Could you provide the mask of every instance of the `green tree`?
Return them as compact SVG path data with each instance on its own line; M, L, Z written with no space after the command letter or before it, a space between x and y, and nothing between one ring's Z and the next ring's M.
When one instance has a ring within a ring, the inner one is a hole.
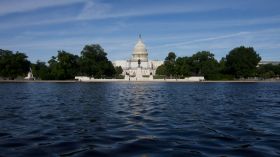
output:
M268 64L264 64L266 65L260 65L257 69L257 71L258 77L266 79L270 78L279 77L280 75L280 64L278 65Z
M219 75L220 69L218 61L214 58L214 54L209 52L210 51L201 51L199 52L198 52L191 57L191 71L193 75L201 75L205 77L207 79L217 79L216 77Z
M48 66L47 66L45 62L37 61L36 63L31 65L32 69L33 76L37 79L45 80L49 80L53 78L50 75L50 70Z
M115 69L117 77L118 76L122 74L123 72L123 70L121 66L116 66Z
M166 75L166 71L164 63L163 65L161 65L158 67L157 67L156 71L156 75Z
M81 52L80 64L81 68L80 67L81 73L82 75L91 76L96 77L94 78L108 77L112 77L114 76L116 72L111 61L108 60L107 55L107 54L101 46L97 44L93 44L91 45L86 45Z
M6 78L10 79L14 79L18 77L24 77L28 73L30 66L31 62L27 60L27 56L23 53L18 52L14 53L12 51L6 50L1 50L0 48L0 76Z
M165 65L165 75L172 78L176 73L175 68L176 54L173 52L169 52L168 56L165 58L164 67Z
M242 46L240 47L234 48L234 49L230 51L228 55L226 56L225 69L227 73L232 75L237 78L245 78L252 77L256 76L256 72L257 66L261 59L261 58L252 47L246 47Z
M189 57L178 57L176 60L175 67L175 71L177 76L182 77L186 77L191 75L191 73L190 69L191 69L190 65L190 61L191 61Z
M59 80L72 79L78 74L79 68L79 57L77 56L62 50L63 51L58 51L58 53L57 57L55 57L53 56L51 60L49 60L50 76L50 78Z

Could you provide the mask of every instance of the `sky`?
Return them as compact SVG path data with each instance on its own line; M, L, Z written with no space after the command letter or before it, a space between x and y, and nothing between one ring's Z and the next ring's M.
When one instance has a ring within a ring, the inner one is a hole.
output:
M24 52L32 62L41 61L48 61L52 56L56 56L58 50L64 50L71 53L79 55L81 51L86 44L100 44L105 50L110 60L119 60L130 59L134 46L138 39L138 35L141 34L143 40L147 47L149 54L149 59L156 60L163 60L170 51L174 52L179 56L190 56L196 52L205 50L215 54L216 59L220 59L228 54L229 51L236 47L243 45L247 47L253 47L261 55L262 60L275 61L280 61L280 0L0 0L0 49Z

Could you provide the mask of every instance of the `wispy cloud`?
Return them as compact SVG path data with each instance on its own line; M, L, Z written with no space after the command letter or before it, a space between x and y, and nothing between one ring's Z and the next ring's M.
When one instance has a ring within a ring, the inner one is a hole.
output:
M191 55L198 51L204 50L208 50L214 53L218 59L225 56L232 48L237 47L242 45L246 46L250 46L254 47L257 51L259 53L264 57L264 60L274 60L280 59L279 55L275 56L280 48L280 44L278 42L280 38L276 35L280 33L280 29L277 28L273 29L265 29L256 31L240 32L228 34L212 36L190 40L183 42L170 43L163 45L156 45L151 47L151 51L154 52L153 56L162 56L162 49L166 49L165 56L168 51L174 51L180 56Z
M280 13L277 7L278 1L269 0L261 1L249 0L245 1L241 0L232 1L216 0L194 0L190 1L174 0L163 0L159 1L143 0L21 0L0 0L0 48L23 51L35 59L39 59L37 54L40 54L46 58L56 54L56 50L61 49L79 53L81 49L85 44L94 43L100 43L107 51L110 59L127 59L130 55L136 40L137 33L142 33L148 49L150 50L149 56L153 59L163 59L168 51L174 51L180 55L186 55L187 52L191 54L202 49L214 51L214 53L223 56L233 47L243 45L250 46L254 46L264 54L273 54L279 57L279 35Z
M95 1L87 1L84 5L83 9L81 11L78 15L76 19L77 20L83 20L94 19L98 19L104 17L112 8L112 6L108 4L104 3L102 3Z
M224 39L240 36L247 35L251 33L249 32L240 32L236 33L230 34L218 36L205 38L192 40L191 41L181 42L167 44L159 46L157 47L178 47L192 44L202 42L206 42L216 40Z
M16 0L1 0L0 3L0 17L2 14L2 16L7 14L25 12L43 8L50 7L58 6L67 5L71 4L86 1L84 0L20 0L22 1Z
M260 48L280 48L278 44L272 41L268 41L276 34L280 33L280 29L266 29L257 31L240 32L234 33L215 36L212 36L204 38L195 39L187 41L172 43L170 43L153 47L151 48L178 48L183 49L188 48L192 48L195 46L201 47L201 44L204 43L202 47L207 48L226 48L230 47L239 46L238 44L252 46ZM276 38L274 41L277 40ZM266 44L269 43L271 44Z
M58 24L68 22L74 22L88 20L93 20L108 19L117 18L132 17L141 16L156 15L177 13L198 12L203 12L211 10L214 10L225 7L221 6L208 5L207 7L203 7L197 4L188 4L184 3L180 5L173 5L165 6L151 5L147 6L143 5L132 5L127 8L122 6L118 6L94 0L63 0L57 1L55 0L43 1L43 3L39 3L39 1L30 0L22 1L18 2L22 4L13 5L18 1L13 0L9 2L0 2L0 15L3 15L11 13L26 12L42 8L73 4L79 2L85 6L75 15L72 14L70 9L68 13L64 11L60 13L58 12L54 15L50 14L49 17L44 17L40 14L36 14L28 15L22 14L20 19L16 18L7 20L5 23L1 24L0 29L9 29L13 28L30 26L43 25Z
M159 5L159 3L150 4L148 5L143 5L135 4L134 5L135 1L131 1L131 5L129 7L115 6L111 5L107 3L102 3L95 1L87 1L89 2L85 3L84 7L80 14L78 15L77 19L81 20L102 19L114 18L127 17L143 16L152 15L166 14L179 13L204 12L211 11L223 8L224 8L228 7L222 4L220 5L214 5L210 4L203 6L199 4L197 4L182 2L179 5L176 3L169 4L168 6L164 5Z
M128 7L124 7L119 4L119 5L93 0L49 0L41 1L31 0L19 1L13 0L9 1L5 0L0 2L0 16L5 14L21 12L26 12L42 8L66 5L77 3L84 4L80 11L75 15L68 13L64 11L60 13L56 13L55 16L43 17L40 15L33 14L31 17L23 15L21 19L12 19L8 20L0 25L0 29L8 29L27 26L58 24L68 22L74 22L88 20L93 20L106 19L117 18L132 17L154 15L168 14L183 13L195 13L212 11L229 8L235 7L235 5L230 5L227 3L222 3L219 5L209 3L202 5L199 3L189 3L185 2L179 4L173 3L169 5L158 5L158 3L146 6L147 5L131 5ZM141 23L141 25L149 27L152 25L155 26L159 25L192 27L199 28L207 24L207 27L217 27L238 26L251 25L273 23L280 22L280 17L278 16L268 17L237 19L202 21L169 22L155 22L151 21L147 23Z

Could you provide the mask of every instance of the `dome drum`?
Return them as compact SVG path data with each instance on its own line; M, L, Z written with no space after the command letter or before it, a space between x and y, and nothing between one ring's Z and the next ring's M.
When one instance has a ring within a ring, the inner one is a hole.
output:
M132 56L132 61L138 61L140 59L142 61L148 61L148 53L145 45L141 39L140 37L137 43L134 48L134 50Z

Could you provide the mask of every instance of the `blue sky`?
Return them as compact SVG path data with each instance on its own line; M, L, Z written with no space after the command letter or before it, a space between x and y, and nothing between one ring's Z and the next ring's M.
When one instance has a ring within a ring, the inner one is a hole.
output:
M96 43L100 44L108 54L110 60L128 59L131 55L134 46L140 32L149 52L149 58L161 60L165 58L169 51L173 51L179 56L189 56L201 50L208 50L215 54L217 60L225 56L232 48L243 45L246 46L253 46L258 53L262 56L263 60L280 60L280 0L0 0L0 49L7 49L26 53L31 61L35 62L36 60L47 61L53 56L57 54L57 50L65 50L75 54L79 54L84 45Z

